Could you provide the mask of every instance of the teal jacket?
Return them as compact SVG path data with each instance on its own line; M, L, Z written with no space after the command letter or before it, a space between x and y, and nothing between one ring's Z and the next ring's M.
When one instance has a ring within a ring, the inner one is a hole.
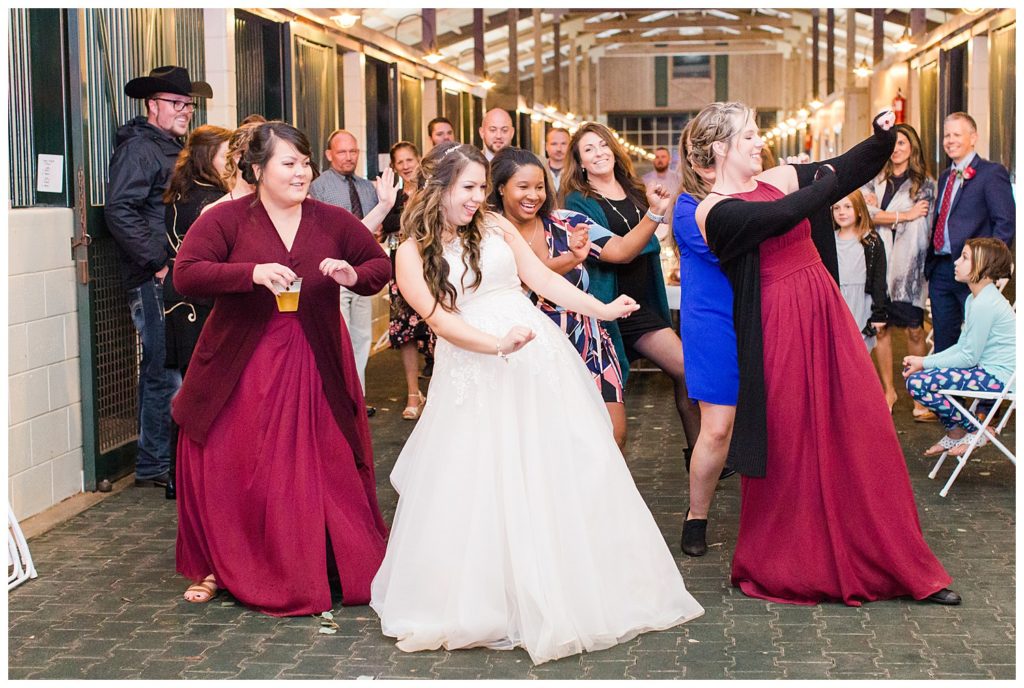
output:
M604 303L609 303L620 295L617 283L617 265L603 262L588 257L586 265L590 278L589 293ZM603 228L609 226L606 215L597 201L574 190L566 198L564 204L566 209L582 213L586 215ZM657 238L653 235L647 245L634 260L646 260L650 262L650 268L660 285L664 284L660 255L661 246ZM617 321L602 323L612 339L621 366L624 386L629 375L629 365ZM666 291L663 287L653 289L657 302L652 304L656 311L667 322L672 323L667 298Z

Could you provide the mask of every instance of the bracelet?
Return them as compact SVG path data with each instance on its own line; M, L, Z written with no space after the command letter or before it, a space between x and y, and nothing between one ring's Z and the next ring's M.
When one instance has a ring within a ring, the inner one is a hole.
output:
M657 224L661 224L664 223L665 217L664 215L657 215L653 213L649 208L646 213L646 217L647 217Z
M496 353L498 357L502 359L507 363L509 362L508 354L504 353L501 349L501 343L500 338L496 338Z

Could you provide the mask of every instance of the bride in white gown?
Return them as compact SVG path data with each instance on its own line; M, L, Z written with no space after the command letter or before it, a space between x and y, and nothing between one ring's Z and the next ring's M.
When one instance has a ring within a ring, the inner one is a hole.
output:
M700 616L704 610L689 593L656 523L636 488L612 434L610 422L594 380L564 333L525 297L520 280L536 292L572 310L606 320L627 316L638 307L625 295L610 304L600 303L542 265L520 234L500 216L482 211L487 185L486 161L477 149L467 145L442 144L422 160L423 187L403 213L403 229L409 236L398 249L396 278L403 295L438 336L428 404L398 459L390 478L400 497L385 558L372 584L371 605L380 617L383 634L397 638L400 650L524 647L535 664L573 654L603 649L647 631L665 629Z

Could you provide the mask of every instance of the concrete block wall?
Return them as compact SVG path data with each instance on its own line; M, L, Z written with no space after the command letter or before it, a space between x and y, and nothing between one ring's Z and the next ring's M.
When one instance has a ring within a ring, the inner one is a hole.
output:
M8 329L9 397L8 486L10 502L18 519L29 517L83 490L83 456L81 410L81 395L75 274L70 249L74 218L71 209L35 208L8 210Z

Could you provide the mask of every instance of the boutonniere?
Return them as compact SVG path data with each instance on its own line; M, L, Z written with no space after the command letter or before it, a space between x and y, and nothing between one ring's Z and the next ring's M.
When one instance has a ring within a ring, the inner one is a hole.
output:
M975 168L969 166L961 170L957 170L956 173L959 178L963 181L967 181L973 178L976 174Z

